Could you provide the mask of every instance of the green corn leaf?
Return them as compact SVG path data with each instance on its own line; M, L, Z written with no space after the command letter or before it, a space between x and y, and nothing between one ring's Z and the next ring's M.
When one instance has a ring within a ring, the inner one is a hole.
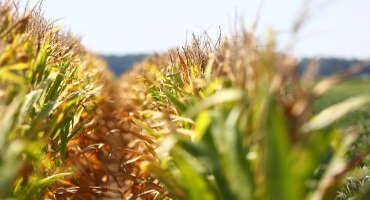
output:
M11 191L10 187L12 182L11 182L22 167L22 160L20 156L20 153L24 150L25 146L21 141L17 140L15 140L10 143L7 147L7 149L0 149L2 150L0 156L0 199L2 196L2 194L6 194L10 192Z
M13 102L5 109L1 111L5 112L3 116L0 116L0 149L2 149L6 143L7 137L13 125L15 118L16 112L17 112L22 101L22 97L21 95L17 97L13 100Z
M21 194L23 197L23 199L33 199L33 197L36 197L41 198L39 195L44 188L54 183L54 182L67 176L71 176L73 174L69 172L65 172L67 173L61 173L49 176L45 178L38 180L37 181L37 182L32 184L30 188L29 188L22 194Z
M237 130L237 125L240 112L240 108L236 107L233 111L231 111L227 117L221 111L212 113L212 123L208 133L202 138L210 148L207 157L213 161L207 162L210 169L212 169L219 192L222 199L254 199L253 189L254 187L250 166L246 158L247 153L242 144L242 135ZM213 163L213 166L209 165Z
M25 83L25 79L21 76L15 73L9 71L5 69L0 69L0 80L7 81L11 83L15 83L21 85L23 85Z
M296 193L298 191L295 187L294 178L291 169L292 164L289 140L286 126L283 113L277 102L271 98L267 108L266 117L266 123L264 127L266 128L265 143L265 175L266 195L266 199L275 200L294 200L299 199Z
M7 71L16 70L23 70L28 68L30 66L26 63L18 63L16 64L8 65L1 68L0 71L3 70L9 70Z
M25 96L24 100L20 109L20 112L18 118L18 123L21 124L22 124L26 117L30 112L35 103L40 97L42 93L42 90L40 89L32 91L30 93Z
M342 117L351 112L361 107L366 104L370 103L370 95L361 95L359 96L353 97L346 100L342 102L329 107L322 111L311 119L310 121L302 126L302 131L307 133L308 132L318 130L326 127L331 125Z
M64 76L66 71L70 64L70 60L63 65L63 66L61 70L58 74L50 88L46 97L46 101L53 100L53 101L57 99L58 95L60 92L62 87L62 83L64 80L65 76Z
M208 111L203 111L199 113L196 119L195 126L195 141L200 141L205 133L208 127L211 123L211 118L207 112Z
M73 174L69 172L65 172L67 173L61 173L50 176L40 180L39 183L41 185L49 185L53 183L57 180L65 177L66 176L70 176Z
M42 48L37 57L32 67L33 74L32 78L31 83L40 83L44 76L45 71L47 63L46 64L50 51L50 46L47 44L45 44Z
M206 109L212 106L223 103L237 101L242 99L244 95L242 90L238 89L224 89L214 94L203 100L197 105L188 109L186 114L190 117L193 117L202 110Z
M43 129L45 129L47 128L44 120L47 118L53 109L54 105L53 102L48 102L47 104L42 107L42 109L34 119L31 125L29 130L28 128L26 135L32 135Z
M227 146L227 152L225 155L226 160L225 167L230 186L238 199L254 199L254 189L255 189L253 177L253 173L249 162L246 158L247 152L243 144L243 133L238 131L237 126L238 122L242 109L241 107L237 106L231 110L225 121L225 146Z
M209 190L207 182L205 181L203 176L198 172L194 166L196 161L193 157L183 150L178 148L174 148L171 153L172 156L182 175L183 180L185 181L181 184L183 184L185 188L188 188L188 195L186 199L193 200L197 200L201 199L208 200L214 200L215 198L210 190Z
M176 108L180 115L182 113L186 110L186 106L175 97L168 91L166 91L165 94L169 100Z

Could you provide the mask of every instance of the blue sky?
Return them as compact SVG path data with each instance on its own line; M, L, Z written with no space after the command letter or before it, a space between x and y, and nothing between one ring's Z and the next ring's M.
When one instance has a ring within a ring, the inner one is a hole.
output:
M93 52L121 54L160 51L183 44L194 33L201 33L206 30L212 35L216 35L220 26L224 34L230 33L234 24L236 13L243 18L244 23L248 26L253 22L260 4L260 0L128 0L44 0L44 12L48 19L60 19L57 24L63 24L65 29L69 29L75 34L83 38L83 43ZM370 0L313 0L311 4L311 16L304 28L292 53L298 56L336 56L366 58L370 58ZM278 41L280 48L284 48L289 41L291 28L303 5L304 0L264 0L259 26L259 33L262 38L267 29L271 28L277 31ZM37 0L30 0L31 4Z

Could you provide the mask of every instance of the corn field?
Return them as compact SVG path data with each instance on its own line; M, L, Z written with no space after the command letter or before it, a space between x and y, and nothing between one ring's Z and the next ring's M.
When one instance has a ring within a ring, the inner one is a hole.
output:
M348 114L370 103L370 93L361 94L314 112L313 108L315 101L340 82L364 68L369 63L363 63L352 67L348 70L320 80L316 79L317 63L312 63L303 76L298 76L297 69L298 61L289 54L276 50L275 32L269 31L266 38L259 37L252 28L248 31L242 27L233 34L213 41L207 36L193 36L192 42L163 54L149 56L146 60L135 65L132 70L116 80L107 68L105 62L85 49L78 39L43 18L40 6L22 10L13 2L0 2L0 199L79 199L83 200L108 199L248 200L319 200L370 199L370 127L359 125L338 126L336 122Z

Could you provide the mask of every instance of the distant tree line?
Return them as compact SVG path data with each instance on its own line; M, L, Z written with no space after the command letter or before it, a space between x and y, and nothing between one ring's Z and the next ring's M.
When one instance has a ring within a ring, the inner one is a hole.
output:
M101 55L102 58L106 60L110 68L115 75L118 76L127 71L136 63L142 61L149 54L131 54L129 55ZM324 57L317 59L319 63L319 67L318 76L322 77L324 76L328 76L346 69L353 65L364 61L357 59L348 59L332 57ZM298 68L298 72L300 75L304 72L307 67L313 60L312 58L303 58L299 63ZM360 73L357 75L370 75L370 66L367 67Z
M364 62L363 60L355 59L348 59L332 57L328 57L324 58L320 58L316 59L318 62L319 69L318 70L318 76L322 77L327 76L343 71L356 64L359 64L360 62ZM298 73L301 75L313 60L312 58L305 58L300 61L298 68ZM370 75L370 65L366 67L361 71L361 72L357 74L357 76L362 75Z
M111 70L116 76L120 76L123 73L129 70L134 64L143 60L145 60L143 59L149 55L145 54L131 54L129 55L101 55L102 58L106 60Z

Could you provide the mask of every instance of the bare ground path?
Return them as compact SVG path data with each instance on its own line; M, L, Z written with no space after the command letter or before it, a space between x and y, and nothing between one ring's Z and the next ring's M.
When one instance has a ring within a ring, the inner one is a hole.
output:
M103 97L98 105L92 118L84 127L86 134L81 135L69 143L69 155L73 155L76 158L70 163L77 172L78 175L72 182L69 187L61 188L60 195L64 197L72 197L72 199L152 199L157 191L161 191L163 189L158 185L158 181L150 177L148 173L142 170L141 166L144 162L153 161L155 157L153 148L154 144L153 140L141 134L141 129L133 122L132 117L138 109L136 102L137 93L134 90L134 85L138 85L135 77L135 72L131 72L130 74L124 75L120 81L114 81L111 76L104 78Z

